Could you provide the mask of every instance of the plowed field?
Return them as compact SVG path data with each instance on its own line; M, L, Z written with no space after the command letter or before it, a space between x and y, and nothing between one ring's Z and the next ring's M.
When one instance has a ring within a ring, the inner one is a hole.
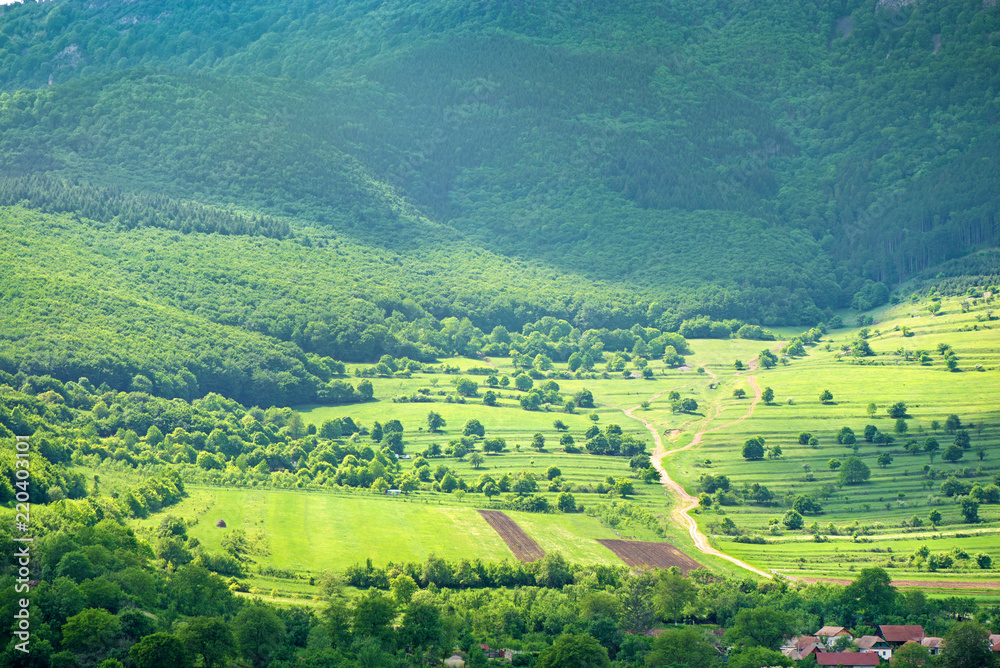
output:
M542 558L545 554L541 547L530 537L510 518L504 513L499 511L479 510L479 512L489 525L495 530L517 558L523 562L531 562Z
M684 573L693 569L701 567L701 565L669 544L665 543L634 541L599 539L599 543L608 548L627 564L632 567L653 567L665 569L675 565Z

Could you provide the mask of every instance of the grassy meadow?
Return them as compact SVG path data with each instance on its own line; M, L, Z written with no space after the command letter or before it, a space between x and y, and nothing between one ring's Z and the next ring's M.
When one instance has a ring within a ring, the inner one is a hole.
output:
M406 452L415 454L436 443L442 446L461 436L465 421L476 418L484 425L487 437L503 437L509 449L500 455L488 455L479 470L466 459L448 457L431 460L432 469L442 462L472 483L485 472L495 477L527 471L542 475L551 465L558 468L580 505L611 502L618 498L615 494L581 493L580 487L592 489L608 477L635 477L635 494L628 499L660 517L670 541L706 565L725 572L735 572L732 564L697 552L688 534L666 520L672 500L659 484L643 484L629 467L627 458L565 453L559 443L562 433L552 423L562 419L579 447L585 442L584 431L593 424L590 415L597 413L599 428L612 423L647 443L647 453L652 454L655 444L646 426L622 413L649 400L649 407L635 412L664 435L679 429L691 430L708 419L724 395L719 386L732 371L732 361L736 356L746 361L774 342L732 340L695 340L685 368L671 370L660 361L649 362L655 373L654 379L623 378L621 374L602 374L599 367L595 377L583 379L557 379L562 396L569 398L580 389L589 389L595 397L595 409L579 408L571 415L554 408L550 411L524 411L518 405L519 392L511 388L499 390L499 406L483 406L481 397L468 399L465 404L446 403L437 392L453 393L453 384L463 374L417 373L410 378L373 378L376 401L358 405L336 406L309 405L297 407L306 422L318 425L330 418L347 416L369 427L376 421L399 419L403 425ZM594 519L582 515L509 513L546 551L561 550L570 560L577 558L584 564L615 557L595 543L584 550L558 541L560 535L584 535L596 538L616 537ZM698 401L699 409L692 414L672 414L667 394L673 390ZM394 403L391 398L411 394L419 388L431 388L435 403ZM447 423L440 433L428 432L426 419L429 411L440 413ZM639 540L659 540L658 536L646 528L629 525L628 532ZM491 359L499 375L516 373L509 358ZM453 358L442 362L463 369L483 366L483 361ZM541 453L529 447L534 433L542 433L547 444ZM480 495L468 494L461 503L485 506L485 498ZM540 491L554 504L557 493L546 491L545 481L539 481ZM444 504L456 503L453 495L436 495ZM465 374L482 385L485 377ZM555 372L566 370L566 364L555 364ZM598 534L581 527L600 527Z
M256 490L198 487L192 486L185 501L169 510L170 514L197 519L199 523L188 531L211 551L221 551L221 540L227 530L243 529L260 540L261 548L254 558L261 564L292 571L317 573L325 569L334 570L371 558L375 563L422 561L431 553L451 559L503 559L511 556L504 543L473 508L438 504L437 500L392 498L369 494L355 495L284 490ZM214 526L220 518L227 522L226 530ZM144 522L159 522L155 517Z
M716 546L757 566L797 576L845 576L845 570L874 563L895 568L895 578L998 579L996 572L953 567L937 574L918 569L905 558L925 542L933 553L958 547L973 556L981 551L1000 561L1000 505L980 505L980 524L966 524L954 499L940 494L940 483L953 474L968 483L990 484L1000 465L1000 324L976 320L988 308L982 304L963 314L958 299L945 300L941 311L932 317L922 304L907 303L877 311L869 342L875 354L858 365L850 355L838 355L843 345L854 342L858 329L834 330L803 357L771 369L754 371L760 387L771 387L776 394L772 405L759 404L750 420L734 423L745 412L749 399L733 400L731 392L742 380L727 378L720 412L699 447L666 458L667 471L693 493L702 474L727 474L735 488L756 482L767 486L779 502L777 507L735 506L699 510L697 517L701 528L710 534L726 516L740 528L763 536L774 544L749 546L719 536ZM860 446L857 454L871 470L871 479L863 484L839 486L828 461L854 455L853 448L836 443L837 432L845 425L855 430ZM768 531L768 524L786 513L785 495L811 494L824 506L821 514L806 514L804 531ZM972 446L957 463L944 462L940 454L955 439L940 426L950 414L958 415L971 436ZM768 446L781 445L781 458L745 462L740 453L745 439L761 434ZM933 462L927 453L907 454L902 445L912 438L921 443L931 435L942 445ZM895 434L895 421L885 411L898 400L907 404L906 434ZM870 423L897 440L886 447L864 442L864 427ZM948 343L958 355L959 372L949 372L936 346ZM814 521L823 535L831 522L839 532L824 543L809 542ZM904 352L927 351L933 360L927 365L905 360ZM805 431L817 437L818 445L799 445L798 436ZM933 528L927 516L935 509L943 515L940 523ZM875 460L884 451L894 458L884 469ZM823 405L818 396L827 389L835 396L833 402ZM869 418L868 404L876 403L877 415ZM854 542L853 533L873 543ZM986 446L981 462L975 448ZM903 325L911 330L912 336L902 336Z
M481 558L494 561L514 558L500 537L481 517L471 503L463 503L445 495L418 493L405 497L292 490L254 490L191 485L186 500L164 512L133 523L141 533L156 526L165 513L193 520L189 533L211 552L222 551L221 542L227 531L245 529L254 547L253 558L258 564L306 575L328 570L337 571L370 558L376 564L383 565L389 562L424 561L431 553L452 560ZM570 561L583 564L618 564L617 558L595 540L616 537L616 533L587 515L544 515L511 511L509 515L547 552L560 552ZM219 519L226 521L226 529L215 526ZM642 532L648 540L653 534Z
M635 494L629 499L659 517L670 541L708 567L731 573L740 569L696 550L686 530L668 520L673 500L659 484L642 484L624 458L564 453L554 421L561 420L580 447L596 413L598 427L616 423L654 449L653 438L643 423L622 413L630 409L659 432L668 452L684 447L704 430L702 442L664 458L668 473L696 495L702 474L726 474L735 488L758 482L775 494L772 506L715 505L693 511L699 526L720 550L758 567L793 577L850 578L852 571L872 564L891 568L896 580L938 580L951 583L1000 580L996 569L980 570L975 557L984 552L1000 565L1000 505L981 504L978 524L965 524L956 501L940 494L941 483L951 475L987 486L1000 468L1000 327L996 321L977 321L987 308L980 304L963 314L959 300L951 298L934 317L920 304L908 303L877 310L868 341L876 355L858 360L844 351L858 336L857 328L834 329L802 356L770 369L736 372L733 360L751 361L763 348L779 349L783 341L695 340L685 368L671 369L653 360L654 379L624 378L621 373L557 381L565 399L584 387L594 394L596 409L525 411L518 406L518 390L501 388L499 406L483 406L481 395L456 404L444 400L462 374L416 373L410 378L373 378L376 401L354 405L297 407L306 423L319 424L330 418L348 416L366 427L395 418L403 424L406 453L415 454L460 437L466 420L479 419L489 437L504 437L508 450L490 455L477 469L467 458L433 457L431 469L443 463L471 484L482 474L537 473L540 491L554 504L558 492L547 492L546 470L555 465L581 505L615 502L617 495L592 491L607 478L634 477ZM258 562L301 574L340 569L370 557L376 562L423 560L432 553L451 558L510 559L510 551L475 511L487 504L483 495L417 492L406 498L300 490L227 489L192 485L190 497L169 513L199 519L190 533L211 549L218 549L222 533L215 520L253 532L268 544ZM546 550L580 563L619 563L596 539L617 537L616 530L585 514L508 513ZM856 454L835 440L842 426L852 427L859 441L857 454L872 471L868 482L841 486L828 462ZM973 445L956 464L943 461L941 454L954 438L941 427L950 414L958 415ZM796 495L810 495L822 504L822 512L805 514L803 530L787 530L780 522ZM908 557L924 544L933 553L969 554L970 558L935 572ZM740 454L744 440L759 435L783 451L779 458L745 461ZM753 395L749 375L776 393L772 404L761 402L744 421ZM942 445L933 462L927 453L907 453L902 446L911 438L921 443L931 435ZM698 401L698 411L673 415L667 395L673 390ZM727 517L746 535L762 537L767 544L739 543L719 530ZM906 434L895 433L896 421L885 412L897 400L907 403ZM868 423L895 437L895 443L880 447L863 440ZM937 347L949 344L959 359L959 372L949 372ZM413 393L429 387L433 403L394 402L392 398ZM653 530L628 525L617 532L641 540L658 540ZM438 434L428 431L427 413L439 412L447 423ZM453 359L442 362L465 369L484 366L481 360ZM497 358L497 375L515 375L509 359ZM545 448L538 452L529 445L536 432L545 436ZM802 431L817 437L817 445L799 445ZM893 462L882 468L875 459L886 451ZM929 353L931 362L922 365L912 353ZM822 404L818 396L828 389L834 401ZM934 526L928 516L936 509L943 518ZM748 392L744 399L731 396L737 386ZM779 330L779 337L792 338L796 330ZM945 587L931 590L936 596L952 591ZM871 402L878 406L872 418L866 409ZM482 385L486 377L464 373Z
M484 425L487 437L503 436L509 448L501 454L490 454L477 470L467 458L442 457L430 459L432 468L444 463L471 483L487 472L495 477L527 470L543 477L550 465L559 468L581 506L617 501L615 493L583 492L608 478L634 477L635 493L629 500L650 510L665 523L671 500L658 484L643 484L630 469L627 458L565 453L559 443L562 433L552 423L561 419L581 447L595 412L599 428L612 423L646 442L649 455L655 446L645 426L621 412L674 389L699 401L697 414L672 416L665 396L654 400L642 416L668 431L705 418L704 411L715 398L711 376L695 370L702 365L720 371L731 348L750 358L762 343L737 341L698 341L696 354L689 357L689 370L668 369L659 361L650 362L657 374L653 380L623 378L620 373L579 380L557 380L565 398L586 387L594 393L596 408L581 408L571 415L560 411L524 411L518 404L519 391L509 388L500 392L499 406L483 406L481 396L461 404L444 402L437 390L452 394L454 381L463 374L417 373L411 378L373 378L376 401L350 406L297 406L305 422L318 425L332 417L348 416L368 427L393 418L403 422L406 452L414 455L436 442L442 446L461 435L464 422L475 417ZM253 558L258 564L307 575L346 567L370 558L376 563L424 560L432 553L452 559L472 558L495 559L513 558L505 544L475 510L487 506L484 496L416 492L407 497L384 497L361 490L351 494L325 491L226 488L188 484L189 497L179 504L133 524L142 532L153 528L166 513L198 520L189 532L211 551L219 551L225 530L216 528L216 520L223 519L229 528L245 528L262 548ZM661 540L651 529L633 524L616 530L583 513L546 515L511 511L507 512L546 552L560 552L573 563L621 564L619 558L595 541L601 538L633 537L638 540ZM250 583L264 591L278 588L280 598L304 595L284 580L254 574ZM129 471L98 471L105 489L121 491L135 481ZM412 393L422 387L432 388L434 403L394 403L392 397ZM447 423L439 433L428 432L426 417L431 410L440 413ZM691 553L689 536L668 526L671 542ZM453 357L442 362L465 369L483 365L481 361ZM499 374L515 375L509 359L494 359ZM529 447L534 433L543 433L547 444L541 452ZM554 504L558 492L548 492L545 480L539 480L539 491ZM727 565L694 553L704 563L728 570ZM465 374L481 383L485 377Z

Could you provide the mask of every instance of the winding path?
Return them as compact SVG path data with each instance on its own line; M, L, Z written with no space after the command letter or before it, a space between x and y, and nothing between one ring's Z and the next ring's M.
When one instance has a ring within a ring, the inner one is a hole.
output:
M662 464L662 458L694 447L699 444L705 434L733 425L750 417L762 396L762 392L757 383L754 375L744 377L755 394L745 415L731 422L708 429L703 429L695 434L690 443L685 446L666 451L657 428L646 420L634 414L639 405L623 411L626 416L643 423L653 436L656 446L652 458L652 463L660 475L662 485L674 493L682 502L671 511L671 516L678 525L688 525L689 533L696 547L700 552L724 559L742 568L771 579L772 574L761 570L741 560L720 551L711 546L707 536L699 529L695 520L688 512L699 505L698 499L690 494L678 483L672 480ZM717 416L722 406L717 403L712 409ZM756 368L756 359L749 363L749 370ZM716 375L706 369L706 373L713 379ZM714 416L709 416L703 424L708 424ZM661 392L650 399L654 400L665 393ZM678 434L679 430L673 433Z

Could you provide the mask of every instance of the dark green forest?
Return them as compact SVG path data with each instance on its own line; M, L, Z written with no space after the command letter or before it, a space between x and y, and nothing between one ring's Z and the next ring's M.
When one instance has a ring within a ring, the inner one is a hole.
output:
M127 230L121 223L86 222L74 214L49 214L13 207L0 212L0 245L6 257L2 286L0 369L9 373L49 374L68 381L83 377L119 390L133 389L136 375L146 377L156 395L193 399L213 391L249 404L284 405L331 399L324 395L345 371L343 361L377 361L383 354L433 363L441 355L522 354L530 360L540 353L564 362L575 352L600 362L604 350L631 351L640 340L660 357L668 344L683 352L687 344L674 330L706 324L705 318L680 319L657 302L631 298L615 287L513 261L486 251L463 258L464 247L447 244L413 255L363 245L322 233L293 240L256 236L192 233L142 226ZM715 327L727 337L744 323L732 319ZM242 220L209 208L203 219ZM570 317L587 324L584 331L567 321Z
M410 247L461 231L468 243L605 279L687 294L705 282L749 296L751 315L765 323L814 324L818 310L847 305L866 279L892 284L916 271L996 242L1000 10L978 1L878 6L867 0L841 3L621 2L610 8L552 1L521 9L441 3L249 3L225 10L187 3L83 6L60 2L8 8L2 19L0 133L4 171L79 178L96 186L203 201L341 231L373 243ZM755 288L779 289L775 299L756 297Z

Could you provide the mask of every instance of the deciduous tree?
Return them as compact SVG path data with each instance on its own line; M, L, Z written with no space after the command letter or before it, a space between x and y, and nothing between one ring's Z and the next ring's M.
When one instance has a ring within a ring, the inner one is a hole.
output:
M907 405L902 401L897 401L888 408L887 414L892 418L899 419L907 417Z
M427 416L427 422L429 430L433 433L436 433L440 431L442 427L446 426L446 421L437 411L430 411Z
M462 377L456 380L456 392L460 395L470 397L478 396L478 385L475 381L464 377Z
M697 589L692 581L681 574L677 567L662 571L654 589L653 600L659 614L665 618L672 618L676 627L680 615L686 605L696 599Z
M608 668L610 664L607 650L593 637L585 633L578 634L568 633L558 637L552 645L541 652L535 664L536 668Z
M417 600L411 600L407 606L403 618L400 633L404 643L417 654L419 649L441 648L445 639L444 628L440 610L437 605L429 601Z
M798 530L802 528L804 524L803 518L800 513L793 509L785 513L782 520L783 524L790 530Z
M485 436L485 428L478 419L472 418L467 421L463 427L463 435L481 438Z
M892 652L892 657L889 664L891 668L929 668L934 665L932 657L928 649L914 642L909 642Z
M708 668L719 665L719 654L714 644L705 631L695 627L686 626L680 629L666 632L657 637L653 644L652 649L646 657L646 664L651 668Z
M794 662L777 651L762 647L748 647L730 656L726 664L727 668L768 668L793 666Z
M997 660L989 645L989 631L980 624L974 621L964 621L953 626L944 637L944 648L940 656L940 663L945 668L994 668L997 664Z
M875 623L893 614L898 607L897 590L892 586L890 576L883 568L863 568L856 579L842 591L841 600L848 617L844 621L851 625L861 621Z
M62 629L63 644L68 649L78 652L87 652L100 650L110 646L120 629L120 624L118 618L104 609L91 608L84 610L68 619Z
M979 521L978 510L980 504L970 497L962 497L960 502L961 508L961 512L966 523L975 523Z
M271 607L263 605L250 605L243 608L233 621L234 635L237 647L241 655L256 668L262 668L269 663L274 654L284 641L286 629L284 624Z
M137 668L190 668L194 663L191 654L187 651L179 638L172 634L160 632L152 634L142 639L128 651Z
M791 614L766 606L761 606L754 608L745 608L737 614L731 627L727 630L725 635L726 641L735 647L762 647L776 651L781 645L783 639L790 636L794 632L795 621Z
M567 513L576 512L576 505L575 498L570 492L561 492L557 497L557 508L562 512Z
M215 617L206 617L202 616L189 619L178 633L178 637L192 657L202 657L202 665L206 668L211 668L225 664L228 658L235 655L236 651L235 639L231 629L222 619Z
M840 470L839 475L839 480L844 484L859 484L869 479L870 475L870 469L862 460L853 456L847 458Z
M751 460L756 460L763 459L765 453L764 440L760 435L756 437L752 437L746 440L742 449L742 455L744 459Z
M949 444L942 455L942 459L949 462L955 462L961 459L964 455L964 450L959 446L955 444Z

